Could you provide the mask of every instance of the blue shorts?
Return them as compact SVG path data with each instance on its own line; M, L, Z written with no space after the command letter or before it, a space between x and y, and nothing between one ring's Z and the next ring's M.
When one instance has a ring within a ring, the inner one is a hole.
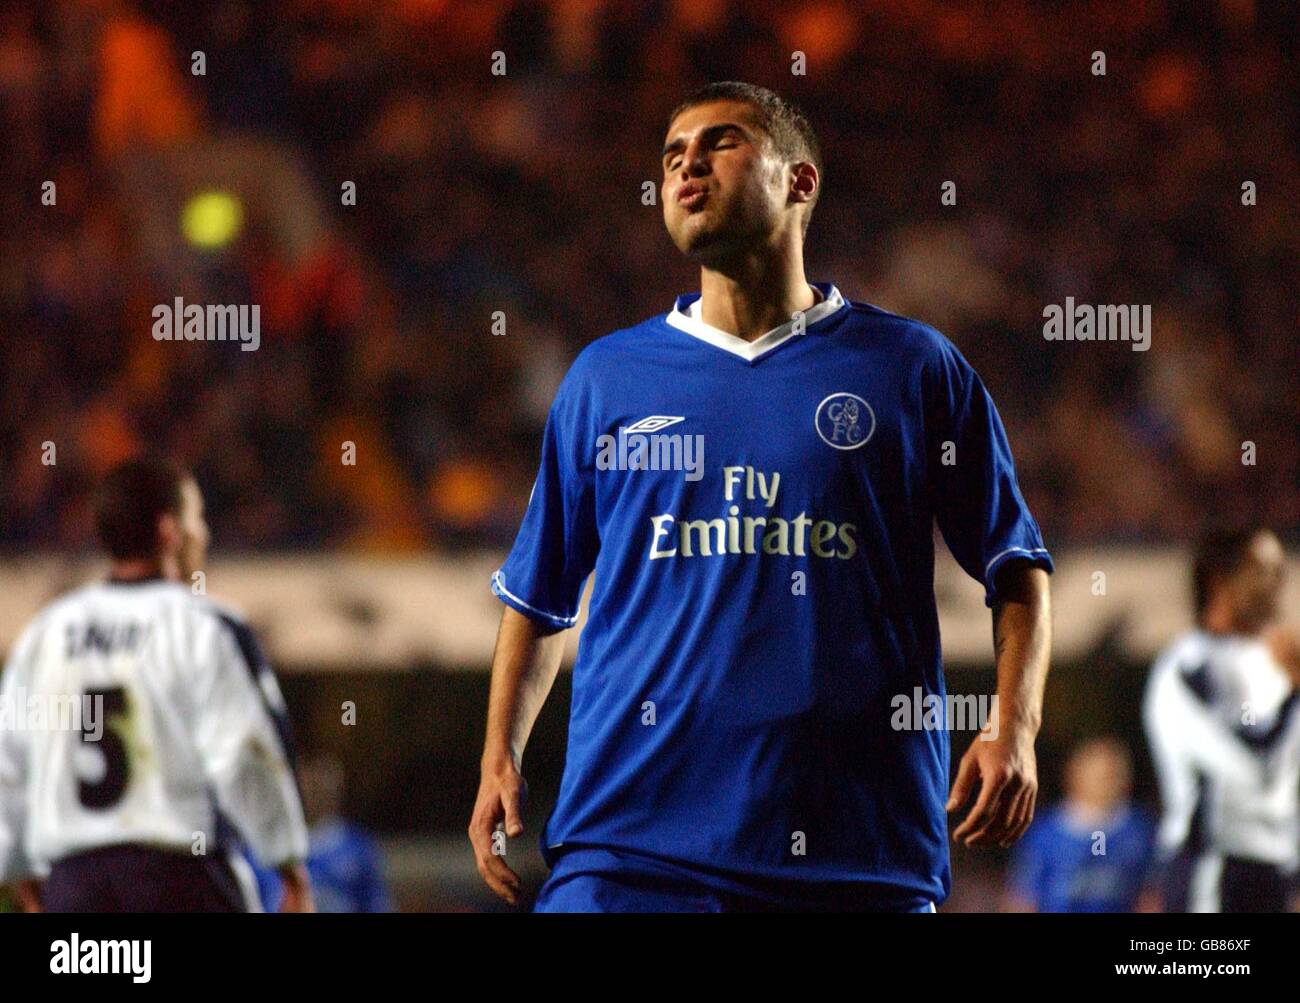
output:
M934 913L934 903L926 897L862 886L830 886L783 882L751 882L695 873L664 862L618 851L584 848L562 854L535 900L535 913L632 913L845 912Z

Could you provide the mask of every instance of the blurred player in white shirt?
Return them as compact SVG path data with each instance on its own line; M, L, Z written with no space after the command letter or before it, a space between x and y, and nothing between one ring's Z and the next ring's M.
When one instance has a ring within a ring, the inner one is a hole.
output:
M237 858L235 836L244 838L259 859L278 869L286 888L283 912L313 911L305 865L307 838L292 762L282 698L273 674L246 625L232 612L193 592L188 584L204 564L208 539L201 494L193 478L163 461L132 460L111 471L101 488L96 511L98 534L112 561L109 579L80 588L45 607L17 638L0 681L0 884L12 883L27 910L110 912L255 911L246 866Z
M1156 660L1147 687L1142 714L1161 790L1164 812L1158 838L1162 866L1161 892L1166 912L1277 912L1286 910L1287 889L1300 862L1300 657L1294 632L1271 626L1277 615L1286 557L1276 535L1262 528L1210 534L1198 547L1193 574L1198 626L1174 640Z

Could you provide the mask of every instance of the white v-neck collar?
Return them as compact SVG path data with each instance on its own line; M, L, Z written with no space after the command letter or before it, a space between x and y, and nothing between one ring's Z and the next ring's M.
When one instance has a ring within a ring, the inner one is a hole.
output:
M699 293L678 296L673 309L666 317L667 323L705 342L751 362L755 359L845 307L846 303L834 284L810 283L820 300L804 313L804 323L801 331L796 331L793 319L763 334L752 342L703 322L701 318L701 301Z

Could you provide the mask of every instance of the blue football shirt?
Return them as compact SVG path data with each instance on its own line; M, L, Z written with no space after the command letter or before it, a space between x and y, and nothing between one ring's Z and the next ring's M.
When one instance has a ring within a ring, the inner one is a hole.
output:
M491 583L495 595L525 615L557 628L575 624L585 580L594 571L593 591L575 669L566 764L557 803L541 838L549 864L569 849L602 848L664 861L709 881L856 883L941 901L950 888L945 816L950 739L944 730L897 731L890 726L895 695L945 694L933 582L935 521L960 565L984 585L991 605L996 571L1018 557L1052 569L1041 535L1021 496L1003 426L982 382L951 342L924 324L845 299L832 284L814 283L819 301L801 317L749 342L701 322L698 293L678 297L672 311L596 340L580 353L557 391L543 434L540 468L515 544Z
M363 829L342 819L333 818L314 825L310 832L310 851L306 862L317 911L323 913L376 913L393 911L383 875L383 861L373 838ZM275 869L264 867L247 852L246 856L253 868L264 909L268 912L278 912L283 898L283 882Z
M1124 804L1102 823L1084 825L1076 821L1064 805L1059 805L1037 817L1013 855L1009 875L1012 889L1041 912L1131 912L1135 908L1153 859L1155 824L1148 812Z

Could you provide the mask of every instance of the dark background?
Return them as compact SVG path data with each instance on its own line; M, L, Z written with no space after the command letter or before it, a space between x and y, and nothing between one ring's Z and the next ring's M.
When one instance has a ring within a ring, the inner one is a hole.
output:
M699 276L674 250L641 185L655 182L668 111L691 89L712 79L743 79L771 87L802 104L822 139L826 183L806 247L809 278L940 327L978 368L1003 412L1026 496L1053 551L1180 546L1225 514L1262 518L1293 545L1300 533L1300 355L1296 335L1300 105L1294 4L1231 0L1151 3L503 2L332 0L266 3L41 0L4 5L0 30L0 554L90 552L89 490L108 466L148 445L192 465L206 494L217 552L397 555L505 551L527 499L547 407L569 360L591 339L667 309ZM418 664L399 674L320 673L300 664L283 680L302 743L338 750L348 768L350 813L389 839L399 903L409 908L486 908L462 838L476 785L490 650L477 674ZM1039 753L1045 791L1054 793L1067 747L1088 734L1120 733L1138 756L1138 796L1153 797L1136 716L1144 665L1108 645L1053 672ZM174 299L261 305L262 347L155 342L149 310ZM1045 342L1042 308L1070 296L1079 302L1152 305L1153 347ZM569 680L563 674L529 749L531 842L560 777ZM243 214L237 233L209 248L186 239L180 220L192 197L220 190ZM1001 857L958 853L953 907L990 908ZM991 690L991 666L949 665L952 690ZM356 729L336 727L341 699L366 705ZM404 883L423 859L439 869L436 885ZM340 442L356 442L359 464L340 467ZM1242 206L1242 182L1255 182L1259 204ZM943 182L957 183L957 205L940 204ZM57 183L57 205L40 204L44 181ZM495 310L509 323L506 338L490 333ZM44 442L57 444L57 466L41 463ZM806 75L791 75L794 52L806 54ZM492 75L493 52L505 53L506 75ZM1092 74L1095 51L1106 53L1106 75ZM1254 466L1240 462L1246 441L1258 448ZM193 52L205 54L206 74L191 73Z

